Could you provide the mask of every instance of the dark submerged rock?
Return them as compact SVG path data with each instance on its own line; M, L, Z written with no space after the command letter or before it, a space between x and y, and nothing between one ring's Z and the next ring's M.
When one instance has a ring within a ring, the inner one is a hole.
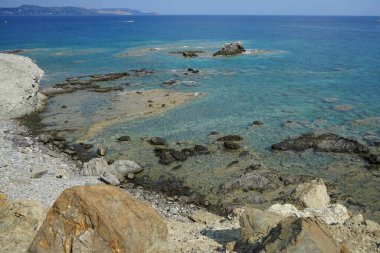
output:
M206 147L199 145L195 145L194 148L187 148L183 149L180 151L172 149L160 148L159 147L154 149L155 155L159 157L159 163L166 165L170 164L176 161L181 162L186 161L189 157L199 155L205 155L210 153Z
M205 53L205 51L199 50L189 50L185 51L173 51L169 53L174 54L184 55L185 53L188 54L198 54Z
M373 164L380 165L380 154L370 154L368 157L368 159L369 163Z
M258 126L260 126L265 124L261 121L255 121L251 124L253 125Z
M162 84L165 86L174 86L178 83L177 82L176 80L167 80L169 81L164 81Z
M228 135L217 139L217 141L221 142L225 142L229 141L227 142L236 141L241 141L244 139L238 135Z
M369 149L365 145L361 144L355 140L350 139L339 136L331 133L328 133L317 135L311 133L305 134L298 137L294 138L287 139L277 144L272 145L272 149L275 150L285 151L287 150L300 151L304 151L308 149L313 149L320 152L346 153L368 153Z
M191 68L188 68L188 72L195 74L199 74L200 72L200 70Z
M238 143L230 141L226 141L225 143L224 141L224 146L226 149L233 150L237 150L241 148L241 145Z
M256 172L247 172L249 173L245 173L240 177L229 181L222 185L222 190L226 190L228 191L233 190L240 189L244 191L255 190L262 191L266 189L270 183L270 180L264 176Z
M25 52L24 50L20 49L16 49L14 50L10 50L0 51L0 53L9 54L20 54Z
M118 138L117 139L118 142L122 142L131 141L131 137L129 136L122 136Z
M149 142L153 145L159 145L164 146L162 145L167 145L167 143L165 139L160 137L154 137L150 139Z
M196 53L192 52L183 52L183 54L182 55L187 58L199 57L198 56Z

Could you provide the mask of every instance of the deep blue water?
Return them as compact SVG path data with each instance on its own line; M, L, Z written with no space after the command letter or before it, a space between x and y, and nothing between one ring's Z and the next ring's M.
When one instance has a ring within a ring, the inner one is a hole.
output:
M359 138L369 134L380 136L379 125L360 127L350 124L354 120L380 116L380 17L318 17L288 16L153 16L115 17L0 17L0 49L32 49L24 54L35 60L46 72L43 85L61 81L66 77L87 74L123 71L128 69L147 68L156 71L157 75L147 80L141 88L158 88L163 81L174 78L173 71L185 70L189 67L201 69L205 75L188 79L198 81L199 87L177 86L176 90L207 93L207 97L168 113L162 117L139 120L121 127L133 134L150 133L172 139L204 139L210 131L220 131L226 133L238 133L244 136L255 149L265 152L270 145L286 137L317 129L333 131ZM248 49L270 50L270 53L259 55L246 55L230 58L203 57L188 59L168 54L172 51L188 48L206 50L212 54L225 43L238 40L243 41ZM248 127L254 119L265 122L265 127L257 128ZM349 105L353 110L339 111L331 109L338 105ZM327 103L322 100L331 97L339 99L334 103ZM147 47L163 49L155 52L144 52ZM285 128L283 123L290 120L297 123ZM122 53L128 52L129 57L117 57ZM118 131L119 126L112 131Z

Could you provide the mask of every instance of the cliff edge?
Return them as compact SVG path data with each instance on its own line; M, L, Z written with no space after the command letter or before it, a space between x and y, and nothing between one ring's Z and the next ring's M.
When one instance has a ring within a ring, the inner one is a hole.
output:
M40 81L44 73L30 58L9 54L0 54L0 119L8 119L21 117L40 109L43 105L45 99L43 95L38 93Z

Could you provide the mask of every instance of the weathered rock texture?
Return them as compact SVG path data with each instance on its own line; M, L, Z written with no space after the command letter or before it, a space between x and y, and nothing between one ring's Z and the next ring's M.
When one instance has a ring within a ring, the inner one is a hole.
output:
M350 153L366 153L370 150L365 146L357 141L346 138L330 133L321 134L317 134L309 133L310 134L305 134L295 138L290 138L283 141L277 144L272 145L272 150L279 150L283 151L288 150L300 151L304 151L308 149L313 149L320 152Z
M319 221L311 218L303 219L288 218L280 223L277 227L273 229L263 241L260 250L256 250L255 252L263 252L268 253L273 252L286 252L299 253L303 252L316 253L337 253L341 252L339 246L332 237L327 227Z
M232 56L244 53L246 51L242 42L234 42L232 43L228 43L223 46L220 50L213 54L214 58L216 56Z
M80 187L75 187L65 190L55 203L48 213L47 218L29 248L29 252L52 252L56 253L65 252L151 252L167 252L167 237L168 231L167 226L160 215L153 209L149 206L135 199L129 194L115 187L100 185L95 186Z
M39 83L44 73L32 60L26 57L0 53L0 119L4 119L17 118L33 112L41 108L44 102L44 96L38 93L39 87Z
M39 228L42 224L47 212L47 208L44 208L40 202L27 200L23 201L9 202L7 200L7 196L3 194L0 194L0 251L4 253L25 252L33 239L37 233Z
M322 179L318 179L320 180L314 180L298 185L293 196L294 199L302 205L307 208L323 208L328 206L330 201L329 195L328 195L326 186L325 185Z

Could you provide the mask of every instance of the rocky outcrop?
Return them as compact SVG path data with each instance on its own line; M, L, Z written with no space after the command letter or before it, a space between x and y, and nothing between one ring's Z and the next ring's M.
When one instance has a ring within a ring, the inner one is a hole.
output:
M321 222L316 219L310 218L304 219L288 218L277 225L277 227L271 230L267 237L263 240L260 246L254 252L272 253L277 252L294 252L327 253L340 253L340 247L337 242L333 239L327 227Z
M0 54L0 119L6 119L17 118L29 114L42 108L46 98L42 95L38 93L40 81L44 73L32 60L26 57L9 54Z
M95 158L83 164L83 168L80 172L80 175L85 176L100 176L102 181L108 184L117 185L121 182L124 182L130 174L135 174L139 173L144 170L140 165L133 161L125 160L120 160L116 161L110 165L108 163L106 159L102 158Z
M304 151L308 149L313 149L320 152L348 153L357 153L359 154L364 153L368 153L369 149L364 145L354 140L342 137L332 133L318 134L308 133L295 138L290 138L283 141L277 144L272 145L272 149L275 150L286 151L284 150Z
M33 239L37 233L45 218L47 211L40 202L25 200L21 200L13 202L8 202L6 195L0 194L0 251L4 253L25 252Z
M245 52L246 51L242 42L235 42L231 43L228 43L223 46L220 50L213 54L214 58L216 56L232 56L241 54Z
M275 213L284 217L289 217L291 216L301 218L318 217L322 221L327 224L331 225L336 224L343 224L349 217L347 208L339 204L334 204L329 207L321 208L306 208L301 211L297 209L297 208L290 204L286 204L282 205L280 204L276 204L272 206L266 211L273 213Z
M241 240L245 243L254 243L259 239L267 235L272 228L276 227L279 222L284 219L283 216L277 214L272 212L264 211L258 209L252 208L246 208L240 217L239 221L241 226Z
M296 187L294 194L292 194L292 198L297 202L303 206L307 208L324 208L328 206L330 201L329 195L328 195L326 186L325 185L322 179L318 179L320 180L312 180L312 181L301 184Z
M95 158L91 160L90 161L83 164L83 168L80 172L80 175L85 176L100 176L104 174L105 173L109 172L109 169L108 164L106 159L102 158Z
M160 215L149 206L135 199L130 195L115 187L100 185L97 186L75 187L65 190L50 210L45 221L30 246L27 252L144 252L167 252L167 237L168 231L167 226Z
M247 172L238 178L229 181L222 185L222 190L226 191L235 190L239 189L245 191L256 190L263 191L267 188L270 183L270 180L263 175L257 172Z

